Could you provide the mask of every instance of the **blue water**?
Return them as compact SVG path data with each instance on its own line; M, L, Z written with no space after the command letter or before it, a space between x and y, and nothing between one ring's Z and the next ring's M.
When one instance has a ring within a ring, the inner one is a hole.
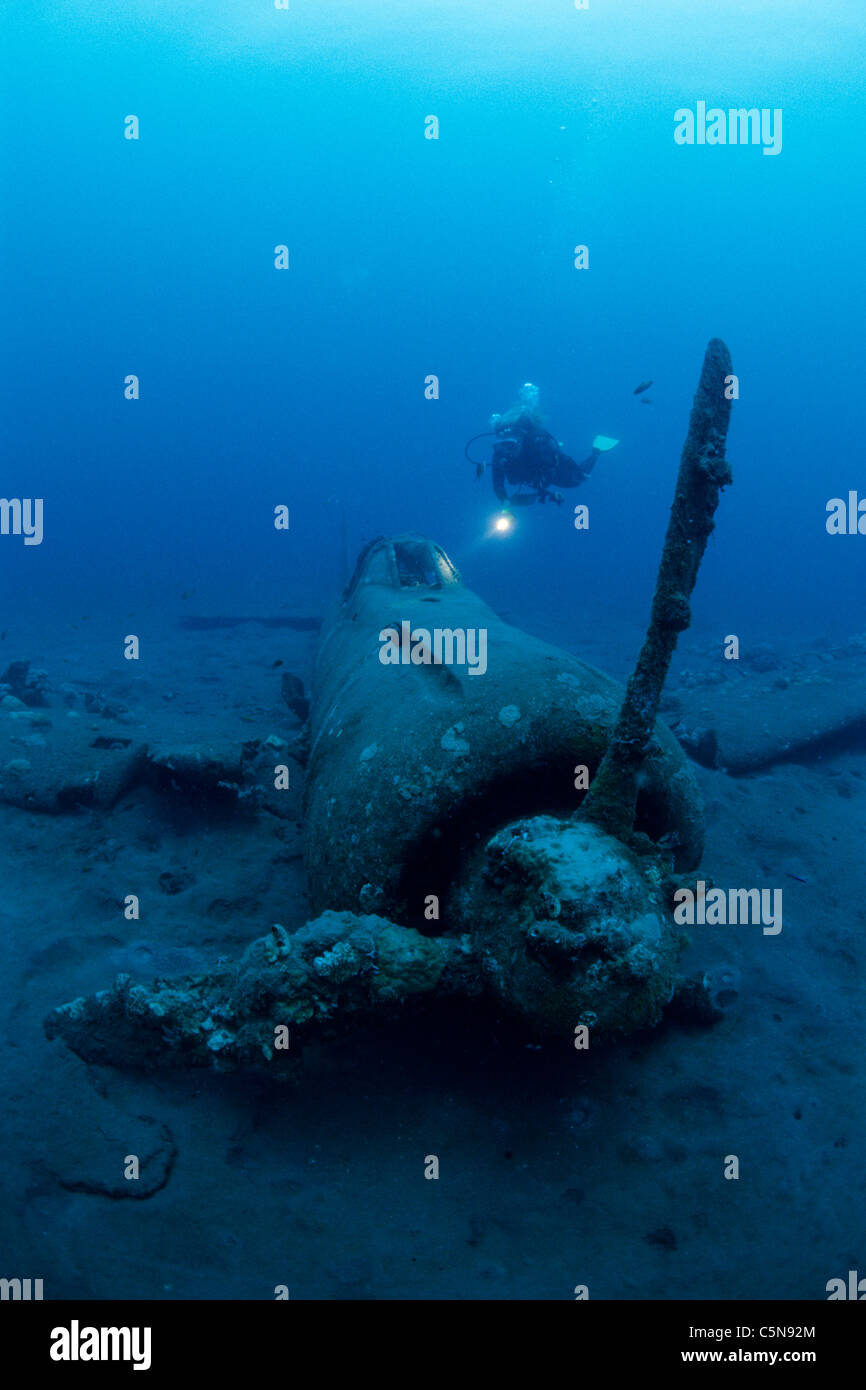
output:
M629 652L644 625L703 349L713 335L728 343L739 383L727 448L735 485L724 493L694 600L695 628L708 642L841 641L865 630L866 538L826 534L826 502L866 488L862 152L866 15L857 0L743 0L715 8L684 0L593 0L584 12L564 0L293 0L285 12L262 0L161 1L30 0L7 8L1 23L6 73L0 104L2 195L2 497L45 499L43 544L0 535L3 653L49 666L52 643L100 677L127 614L139 613L154 644L180 614L323 613L344 579L342 525L350 561L369 537L410 529L435 537L484 599L550 638L611 634ZM488 535L496 499L462 452L527 379L538 384L551 430L580 459L598 431L622 441L565 505L529 508L507 539ZM783 110L783 149L676 145L674 112L697 104ZM512 1295L558 1296L537 1265L517 1279ZM411 1296L441 1296L462 1286L433 1274ZM33 881L14 896L19 911L39 911ZM590 506L589 531L573 529L574 502ZM290 530L274 531L273 508L289 506ZM790 1296L817 1294L793 1269ZM139 376L140 400L123 398L127 374ZM322 1239L340 1260L341 1235L329 1226ZM573 267L576 245L589 246L589 269ZM289 247L289 270L275 269L275 247ZM123 138L128 115L139 117L139 139ZM439 117L439 139L424 139L428 116ZM439 378L439 399L424 398L428 375ZM44 1002L68 997L59 975ZM316 1296L342 1296L323 1274ZM649 407L632 390L652 377ZM180 1278L181 1296L196 1296L195 1277ZM611 1280L610 1297L641 1295ZM81 619L100 627L89 646Z
M651 576L702 348L713 333L728 341L742 386L730 443L736 486L724 502L725 543L708 560L699 601L736 631L759 614L798 624L854 623L864 561L860 546L824 537L824 503L857 483L855 459L864 428L860 364L862 182L856 176L863 97L858 4L746 4L714 13L674 4L598 4L581 13L564 1L440 3L246 5L78 5L15 6L3 21L11 68L4 99L5 495L46 497L47 545L24 559L5 545L13 580L46 597L74 581L84 551L94 581L146 586L195 571L203 585L267 594L304 566L329 583L335 531L332 497L347 506L352 538L408 527L430 531L459 556L475 544L490 504L462 457L462 444L529 379L539 382L552 427L578 457L597 429L622 438L624 447L592 483L597 520L578 548L564 516L534 516L519 557L521 585L575 584L583 603L599 592L627 598ZM709 105L783 108L783 153L768 159L756 148L676 147L673 111L703 98ZM291 548L266 533L267 510L279 500L293 509ZM515 561L488 546L477 567L495 586ZM640 410L631 389L652 376L654 408ZM141 401L123 401L126 373L140 375ZM571 248L590 246L590 271L573 270ZM275 272L273 246L288 244L291 269ZM440 400L423 400L426 374L440 376ZM142 122L138 142L122 138L128 113ZM424 140L426 115L439 115L440 140Z

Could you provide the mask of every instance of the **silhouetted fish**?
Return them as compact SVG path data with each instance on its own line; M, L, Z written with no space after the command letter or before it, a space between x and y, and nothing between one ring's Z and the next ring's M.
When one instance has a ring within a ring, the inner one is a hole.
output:
M653 385L653 380L648 380L640 383L634 390L633 394L638 395L647 390Z

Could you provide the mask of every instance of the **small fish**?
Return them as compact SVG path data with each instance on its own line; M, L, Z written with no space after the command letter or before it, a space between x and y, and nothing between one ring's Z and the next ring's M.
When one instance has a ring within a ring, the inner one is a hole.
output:
M3 630L0 634L0 641L5 640L7 633L8 630Z
M652 379L641 382L634 390L633 395L639 395L650 388L653 384Z
M647 397L642 397L639 403L642 405L652 405L653 401Z
M476 479L481 478L485 470L485 464L482 462L475 464L475 473Z
M798 874L787 871L786 876L794 880L804 884L809 885L811 881L808 879Z

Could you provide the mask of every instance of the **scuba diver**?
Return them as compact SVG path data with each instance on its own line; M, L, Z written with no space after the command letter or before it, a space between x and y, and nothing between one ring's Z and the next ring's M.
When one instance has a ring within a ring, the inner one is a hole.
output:
M494 493L505 508L529 505L550 500L560 505L564 499L561 489L577 487L589 476L602 453L614 447L619 442L602 435L595 436L589 456L579 463L565 453L561 445L544 426L538 404L538 387L526 382L520 389L517 402L504 414L491 416L492 430L475 436L465 446L465 456L476 466L476 476L480 478L486 465L469 454L469 447L478 439L492 436L495 440L491 461Z

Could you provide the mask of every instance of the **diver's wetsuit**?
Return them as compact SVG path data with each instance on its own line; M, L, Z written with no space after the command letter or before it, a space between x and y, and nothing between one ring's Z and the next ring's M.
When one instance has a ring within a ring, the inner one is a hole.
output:
M493 485L495 494L500 501L512 505L529 505L537 501L553 500L560 503L563 499L555 489L576 487L589 476L599 456L599 451L595 448L581 464L563 452L553 436L526 415L495 430L496 438L492 458ZM505 484L530 487L531 492L519 492L509 496Z

